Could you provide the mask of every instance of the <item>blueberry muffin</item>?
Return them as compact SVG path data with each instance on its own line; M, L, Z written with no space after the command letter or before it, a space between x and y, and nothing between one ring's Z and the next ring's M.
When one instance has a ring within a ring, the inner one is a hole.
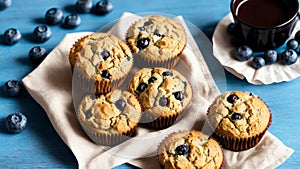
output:
M130 71L133 65L133 61L132 54L128 46L121 40L115 36L111 34L97 32L86 36L78 40L73 46L70 50L69 56L69 60L73 70L73 85L77 86L81 89L88 92L100 94L107 93L120 86Z
M137 54L137 59L141 59L142 63L146 63L150 67L158 67L173 68L178 61L180 55L184 49L186 45L186 34L184 28L178 23L172 19L159 15L151 15L143 18L134 23L129 29L126 36L127 44L131 49L133 54Z
M88 95L84 97L81 103L77 112L77 116L80 123L82 127L86 133L96 144L105 145L114 145L126 140L130 138L134 133L139 121L141 117L141 107L138 101L134 95L127 91L117 89L113 91L106 94L98 95L96 97L92 95Z
M191 130L193 131L183 131L177 132L169 136L163 140L159 147L158 153L158 159L161 166L165 169L176 169L180 168L185 169L220 169L223 163L223 159L224 159L222 150L218 142L199 131Z
M216 137L220 142L224 148L234 151L240 151L249 149L255 146L261 139L271 123L272 119L271 113L268 107L265 102L263 102L261 98L251 93L239 91L233 91L224 93L217 97L210 107L208 111L208 118Z
M178 115L184 111L192 100L192 88L188 81L182 74L177 71L173 69L159 68L143 68L138 71L134 74L132 79L129 85L129 91L136 95L142 107L143 113L142 121L140 122L147 124L150 128L162 129L171 126L175 121Z

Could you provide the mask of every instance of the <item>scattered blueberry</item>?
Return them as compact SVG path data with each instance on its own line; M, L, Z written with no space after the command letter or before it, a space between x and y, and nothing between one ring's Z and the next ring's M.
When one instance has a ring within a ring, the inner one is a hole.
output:
M77 0L76 4L75 5L75 9L77 13L89 13L91 10L93 6L93 1L91 0Z
M235 56L238 60L243 61L245 61L252 57L253 53L252 49L249 46L243 45L239 47L238 47L235 52Z
M284 51L281 55L281 62L285 65L290 65L296 62L298 57L296 52L295 51L291 49L288 49Z
M50 25L56 25L62 22L64 15L62 10L58 8L52 8L48 10L47 11L45 15L46 23Z
M8 96L9 97L16 97L20 95L22 90L22 86L21 82L20 82L17 80L10 80L6 82L3 87L3 91L4 95Z
M27 125L27 119L25 115L21 113L13 113L11 114L6 117L5 124L8 131L8 132L13 133L19 133L24 130Z
M177 155L188 155L188 154L190 150L189 146L188 146L184 144L182 145L181 145L177 147L176 146L175 153Z
M3 10L11 6L12 2L11 0L0 0L0 10Z
M111 78L111 76L107 70L103 70L101 74L101 77L109 79Z
M167 105L168 103L168 101L166 97L162 96L163 97L160 97L159 101L159 105L163 107Z
M5 44L9 45L13 45L17 43L21 40L22 36L19 30L15 28L11 28L7 29L4 33L3 40Z
M40 46L36 46L32 48L31 48L28 54L29 59L36 65L40 64L44 59L47 55L47 53L46 49Z
M170 71L166 71L161 74L164 76L173 76L173 75Z
M227 97L227 101L230 103L234 103L234 101L239 99L239 97L237 95L233 94L232 94Z
M296 50L298 48L299 44L297 40L293 39L289 39L286 44L287 48L290 49Z
M178 92L174 92L173 94L176 99L180 101L184 99L184 95L182 91L176 91Z
M227 28L227 32L232 35L235 33L235 24L233 23L229 23L231 24L228 24Z
M140 83L136 90L141 93L142 92L146 89L148 85L145 83Z
M239 113L234 113L231 115L231 119L234 120L241 120L242 119L242 115Z
M110 55L110 54L107 50L103 50L100 55L101 55L104 60L108 60L107 59Z
M98 15L103 15L107 14L112 11L113 7L112 3L106 0L101 0L97 2L94 7L94 13Z
M257 56L258 57L254 57L252 61L252 65L254 68L259 69L265 65L265 61L263 57Z
M269 65L275 63L277 61L277 57L278 55L276 51L274 50L267 50L266 52L265 50L263 57L265 61L265 64Z
M121 111L123 111L124 110L126 106L126 102L122 99L120 99L116 101L115 104L117 108Z
M148 46L150 42L149 38L142 38L137 41L137 46L139 49L140 50L145 49L147 46L148 48Z
M37 42L41 43L46 41L51 38L52 33L51 29L48 26L44 25L40 25L36 27L33 32L34 40Z
M81 18L75 13L73 13L67 16L66 17L64 21L63 27L64 26L66 28L71 29L75 28L79 26L81 22Z
M148 79L148 83L152 83L156 80L158 79L154 77L151 77Z

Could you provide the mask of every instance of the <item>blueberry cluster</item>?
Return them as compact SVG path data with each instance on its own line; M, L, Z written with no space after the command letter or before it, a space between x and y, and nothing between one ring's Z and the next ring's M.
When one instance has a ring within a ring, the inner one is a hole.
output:
M284 51L278 52L274 49L267 50L263 52L260 54L254 55L254 53L252 49L248 46L241 43L238 39L235 34L235 27L234 23L230 23L227 27L227 31L231 36L231 43L235 46L236 46L235 54L235 58L240 61L244 61L248 60L253 57L252 62L252 66L256 69L258 69L266 65L270 65L279 62L284 65L289 65L293 64L297 61L298 57L300 38L300 31L299 31L295 34L294 38L290 39L285 43L286 47Z

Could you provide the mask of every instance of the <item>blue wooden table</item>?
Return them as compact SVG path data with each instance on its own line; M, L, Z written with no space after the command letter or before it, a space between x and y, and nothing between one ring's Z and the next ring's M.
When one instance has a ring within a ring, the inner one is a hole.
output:
M114 7L112 12L104 16L99 16L91 14L80 14L82 21L81 25L75 29L65 29L60 26L49 26L52 30L53 34L50 40L41 44L34 43L31 39L31 33L36 26L44 23L44 16L46 11L52 7L57 7L62 9L66 15L71 12L70 10L76 1L59 0L43 1L39 0L13 1L11 7L0 12L0 34L2 35L6 29L14 27L20 30L23 35L23 39L17 44L13 46L8 46L0 42L0 81L1 87L7 80L16 79L20 80L34 69L35 67L28 58L28 52L33 47L39 45L50 51L56 46L67 33L85 31L96 31L104 25L119 18L123 12L128 11L133 13L150 12L155 12L166 13L174 15L181 15L200 29L206 34L208 38L211 38L215 27L219 20L223 18L229 11L229 0L212 0L206 1L184 0L153 0L149 1L133 0L119 1L111 0ZM44 111L31 97L25 90L19 98L9 98L5 97L1 89L0 96L0 168L77 168L77 162L74 156L58 135L52 126ZM237 90L250 91L260 96L268 103L273 114L273 122L269 130L285 144L295 150L294 154L279 168L292 169L300 168L300 127L299 123L300 87L300 78L294 80L289 82L267 85L253 85L243 80L239 79L227 72L225 72L226 77L225 90ZM4 122L6 116L14 112L23 112L28 118L28 126L22 133L16 134L8 134L5 129ZM131 165L124 164L116 168L133 168Z

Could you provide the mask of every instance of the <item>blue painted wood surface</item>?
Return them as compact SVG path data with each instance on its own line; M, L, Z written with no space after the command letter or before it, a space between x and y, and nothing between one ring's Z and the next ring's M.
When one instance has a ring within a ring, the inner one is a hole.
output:
M22 1L12 0L12 6L6 10L0 11L0 34L2 35L7 28L14 27L20 30L23 35L23 39L17 44L13 46L7 46L0 42L0 85L2 86L7 80L14 79L21 79L33 70L34 66L28 58L28 52L33 46L40 45L50 51L59 43L66 33L85 31L96 31L106 24L119 18L123 12L127 11L135 13L148 12L155 12L166 13L174 15L181 15L200 29L210 38L218 21L224 17L229 11L229 0L212 0L206 1L184 0L153 0L149 1L143 0L130 0L122 1L112 0L114 8L112 12L104 16L98 16L91 14L80 14L82 21L81 25L75 29L65 29L59 26L50 26L53 32L51 39L45 43L39 44L33 43L31 39L31 33L36 26L44 23L44 16L46 11L52 7L57 7L63 9L65 15L71 12L70 7L74 5L76 1L58 0L45 1L37 0L32 0ZM77 162L73 154L60 138L52 126L44 111L31 97L25 90L19 98L8 98L4 96L1 89L0 96L0 168L77 168ZM300 87L300 78L287 82L263 86L259 85L253 85L241 80L226 72L226 82L222 83L224 90L237 90L250 91L260 96L268 103L273 114L273 123L270 128L270 131L287 145L295 150L294 154L282 165L278 168L289 169L293 169L300 168L300 127L299 123ZM28 118L28 126L21 134L8 134L5 129L4 120L7 115L14 112L23 112ZM116 168L133 168L131 165L124 164Z

